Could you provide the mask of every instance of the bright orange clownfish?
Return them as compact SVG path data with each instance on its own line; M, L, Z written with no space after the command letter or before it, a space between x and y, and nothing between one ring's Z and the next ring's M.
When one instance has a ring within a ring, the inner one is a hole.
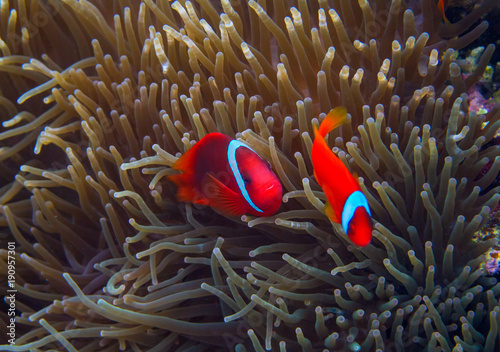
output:
M177 197L179 201L207 205L225 215L232 216L240 216L244 214L249 214L259 216L270 216L277 212L281 204L282 194L282 186L277 177L271 169L270 164L247 145L220 133L209 133L178 159L172 168L181 171L181 174L168 176L178 187Z
M366 197L362 192L358 182L343 163L332 151L328 146L324 138L329 132L342 124L346 121L346 109L343 107L337 107L329 112L329 113L322 122L319 129L315 129L315 137L312 149L312 161L315 178L325 193L327 200L325 207L325 211L327 215L333 222L341 224L345 232L354 244L360 246L365 246L369 244L372 236L372 223L370 211Z

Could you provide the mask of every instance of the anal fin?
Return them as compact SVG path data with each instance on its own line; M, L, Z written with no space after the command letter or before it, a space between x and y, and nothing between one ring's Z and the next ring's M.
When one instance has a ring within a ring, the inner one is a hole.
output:
M176 197L179 202L188 202L196 204L204 205L208 205L208 200L200 193L198 189L194 187L192 176L193 175L180 174L174 175L167 176L167 179L177 185L177 193Z

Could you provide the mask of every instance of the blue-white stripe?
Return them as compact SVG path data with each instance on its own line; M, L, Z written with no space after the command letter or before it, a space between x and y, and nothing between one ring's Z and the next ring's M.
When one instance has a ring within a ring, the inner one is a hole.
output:
M241 142L237 140L232 140L229 144L227 154L228 161L239 188L244 198L252 208L259 212L264 212L256 206L251 199L245 186L245 183L240 173L236 159L236 151L239 147L243 147L247 148L255 153L250 147Z
M342 227L347 235L349 223L352 219L354 215L355 210L359 207L363 207L371 217L371 215L367 200L363 193L359 190L352 193L347 199L344 205L342 216Z

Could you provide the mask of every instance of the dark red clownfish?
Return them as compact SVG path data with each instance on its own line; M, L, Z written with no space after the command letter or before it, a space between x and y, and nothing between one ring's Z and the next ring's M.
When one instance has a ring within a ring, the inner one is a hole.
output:
M325 211L327 215L333 222L342 224L343 229L353 243L359 246L365 246L369 244L372 236L372 222L368 202L365 196L362 192L357 179L349 171L343 163L332 151L328 146L324 138L332 130L346 122L346 109L341 106L330 111L320 125L319 130L315 128L315 137L312 149L312 162L314 170L314 174L317 181L322 188L328 201L325 205Z
M178 186L177 200L184 202L191 202L197 204L208 205L226 216L240 216L244 214L249 214L259 216L270 216L277 212L281 204L282 194L282 187L277 177L271 169L269 162L263 159L247 145L220 133L209 133L178 159L172 168L183 172L178 175L172 175L167 178Z

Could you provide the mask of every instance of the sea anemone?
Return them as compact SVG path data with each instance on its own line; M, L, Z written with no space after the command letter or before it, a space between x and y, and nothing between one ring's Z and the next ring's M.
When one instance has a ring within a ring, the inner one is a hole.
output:
M70 351L121 350L287 350L448 350L494 350L499 347L500 284L483 271L484 254L494 245L493 240L478 242L472 240L499 202L500 149L490 142L500 126L500 105L481 115L468 111L467 90L480 78L495 48L487 46L474 72L464 79L453 53L476 39L489 24L476 22L497 3L488 0L457 23L444 23L434 2L369 1L186 1L146 0L141 2L72 0L16 1L0 5L0 61L2 117L0 160L7 172L0 190L0 225L7 228L0 252L2 272L8 268L7 242L16 240L16 344L1 346L8 351L65 348ZM280 211L272 217L226 218L210 208L176 202L176 188L166 180L176 159L206 134L217 131L245 142L271 163L286 191ZM331 108L343 104L349 112L348 124L329 136L329 143L348 168L359 175L375 221L372 244L363 248L353 247L338 225L330 222L324 212L325 197L314 178L311 160L312 132ZM492 160L489 171L482 170Z

